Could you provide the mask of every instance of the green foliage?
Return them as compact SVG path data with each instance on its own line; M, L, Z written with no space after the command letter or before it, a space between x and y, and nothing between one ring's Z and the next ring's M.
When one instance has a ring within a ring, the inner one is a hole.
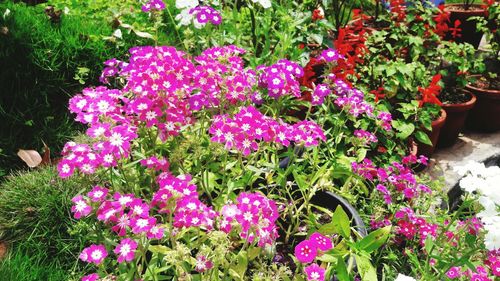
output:
M68 180L62 180L57 175L57 171L51 167L47 167L28 172L21 172L9 176L0 189L0 240L5 241L14 246L15 251L21 251L30 257L40 255L45 258L39 260L40 263L44 262L53 263L65 269L73 266L81 249L81 237L70 236L69 229L75 222L71 217L71 198L79 192L83 182L76 177Z

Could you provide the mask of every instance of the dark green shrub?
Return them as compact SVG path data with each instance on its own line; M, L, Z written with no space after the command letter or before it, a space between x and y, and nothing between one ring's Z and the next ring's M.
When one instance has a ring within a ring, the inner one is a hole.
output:
M126 34L119 43L102 39L113 34L113 27L105 22L90 19L78 14L62 15L59 23L52 22L44 12L44 5L27 6L23 3L16 3L6 1L0 3L0 65L0 115L2 119L0 123L0 148L6 157L0 157L0 167L7 171L22 164L15 154L19 148L32 148L40 150L43 141L56 153L60 147L78 129L68 116L67 103L69 97L78 92L85 86L98 84L98 78L105 60L115 57L124 57L131 46L139 44L137 37ZM74 78L80 67L88 69L88 80L82 84Z
M71 216L71 199L82 190L84 180L77 177L65 180L59 179L55 167L46 167L27 172L19 172L8 177L0 187L0 241L5 241L16 251L21 252L30 257L37 258L39 263L53 264L62 269L69 269L75 266L80 252L83 247L81 234L75 235L69 234L75 221Z

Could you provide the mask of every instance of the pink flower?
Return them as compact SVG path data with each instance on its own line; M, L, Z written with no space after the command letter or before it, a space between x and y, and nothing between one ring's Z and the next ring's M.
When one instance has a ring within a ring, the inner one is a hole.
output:
M333 248L333 244L331 240L327 237L317 232L315 232L310 236L309 241L313 242L319 250L323 251L327 251Z
M98 265L106 258L108 254L104 245L96 245L94 244L89 247L85 248L80 255L80 259L89 263L93 263L97 265Z
M212 268L213 267L213 263L204 256L203 255L199 255L196 260L195 270L198 272L203 272Z
M304 270L307 276L307 280L310 281L324 281L325 277L325 269L319 266L315 263L314 263L304 268Z
M309 240L305 240L301 242L295 247L295 256L299 262L304 263L309 263L313 261L316 258L317 254L317 248L316 243Z
M461 276L461 272L460 267L451 267L446 274L448 278L452 279L459 278Z
M100 278L98 274L96 273L92 273L94 274L90 274L82 277L81 281L96 281Z
M130 262L134 259L135 251L137 248L137 242L131 239L127 238L121 241L119 245L118 244L114 251L118 256L118 257L117 261L120 263L124 261Z
M89 215L93 208L89 205L87 203L83 198L81 195L80 195L73 197L72 201L74 204L71 209L71 210L74 214L74 218L79 219L83 216L85 217L85 216Z
M147 232L147 238L150 239L160 239L164 237L164 228L159 226L155 225Z
M152 217L140 218L133 217L135 218L131 218L132 233L136 234L144 232L148 232L156 223L156 218Z
M109 190L100 186L96 185L87 195L90 197L91 201L95 202L99 202L103 200L107 195L109 191Z

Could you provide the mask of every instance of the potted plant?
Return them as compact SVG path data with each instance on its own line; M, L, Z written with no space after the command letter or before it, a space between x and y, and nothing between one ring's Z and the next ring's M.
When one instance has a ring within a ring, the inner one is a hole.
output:
M467 74L480 68L481 64L474 56L475 51L471 45L467 44L459 44L449 41L442 41L443 48L438 48L442 58L442 81L444 86L439 97L442 108L447 112L447 118L445 123L441 129L438 145L440 147L447 147L454 144L465 123L469 111L474 107L476 100L476 96L464 88L469 81Z
M449 40L452 39L459 43L469 43L476 48L478 47L482 36L482 32L477 30L476 29L477 19L471 19L474 17L486 17L486 11L482 4L474 4L475 0L462 0L462 3L452 4L445 4L445 11L450 12L449 18L449 22L448 24L450 29L458 27L454 24L458 21L460 24L459 26L461 30L461 36L453 39L451 29L447 34L445 39Z
M489 132L500 131L500 78L498 75L500 68L500 32L498 28L500 21L500 3L496 2L488 6L488 18L477 18L479 29L485 33L485 38L488 43L485 47L485 51L480 54L485 65L485 74L472 76L473 81L465 88L477 96L477 103L475 107L471 112L467 120L467 124L471 129Z

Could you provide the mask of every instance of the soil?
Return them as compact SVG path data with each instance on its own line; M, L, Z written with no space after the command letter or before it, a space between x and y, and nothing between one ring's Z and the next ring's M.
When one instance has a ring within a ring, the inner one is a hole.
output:
M464 103L470 100L471 98L472 97L463 90L454 88L455 89L448 89L440 94L440 97L439 97L443 104L459 104Z
M495 78L489 79L482 77L481 78L476 80L476 81L471 85L477 88L485 89L490 90L500 90L500 76Z

